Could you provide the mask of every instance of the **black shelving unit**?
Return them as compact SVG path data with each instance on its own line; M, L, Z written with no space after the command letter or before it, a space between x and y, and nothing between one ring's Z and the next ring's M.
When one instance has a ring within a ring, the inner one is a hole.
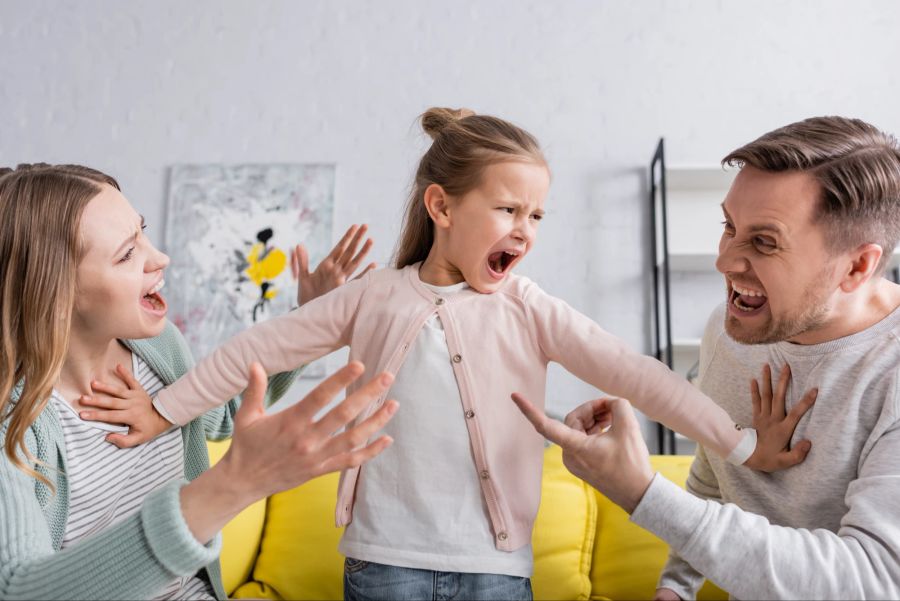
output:
M668 241L665 152L664 138L660 138L650 164L649 208L650 214L650 268L653 276L652 291L653 353L658 360L673 368L673 352L671 318L670 275ZM676 454L675 432L657 422L658 454Z

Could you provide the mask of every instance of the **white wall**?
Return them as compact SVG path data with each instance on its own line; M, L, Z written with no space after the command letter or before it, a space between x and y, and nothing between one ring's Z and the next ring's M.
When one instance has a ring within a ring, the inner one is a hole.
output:
M464 106L505 117L526 127L542 141L555 174L539 243L521 270L643 351L647 348L645 168L659 135L666 136L671 163L715 163L725 152L779 125L811 115L842 114L862 117L889 131L900 132L900 82L895 65L900 52L900 3L889 1L694 2L528 1L360 1L154 2L5 0L0 6L0 164L35 161L84 163L111 172L151 225L149 236L161 243L167 168L179 162L334 162L339 164L335 232L364 217L372 226L379 261L387 262L399 229L401 208L414 165L426 144L413 119L430 105ZM591 389L554 371L548 397L560 412L592 395Z

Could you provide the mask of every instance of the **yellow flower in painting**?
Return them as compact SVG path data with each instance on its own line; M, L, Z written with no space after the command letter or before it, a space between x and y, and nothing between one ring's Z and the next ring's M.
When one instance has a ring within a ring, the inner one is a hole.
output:
M245 272L255 285L261 286L264 280L270 281L277 277L285 268L287 262L287 258L284 252L277 248L266 249L265 244L257 242L252 246L246 258L249 265ZM270 299L277 295L277 291L273 286L264 292L264 297ZM262 257L259 256L264 253Z

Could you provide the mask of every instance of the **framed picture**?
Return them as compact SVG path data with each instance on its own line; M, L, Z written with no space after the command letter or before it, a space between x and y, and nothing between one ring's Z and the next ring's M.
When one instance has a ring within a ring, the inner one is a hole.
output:
M290 253L295 244L303 243L309 252L311 266L322 259L331 248L335 174L335 165L297 164L252 164L232 165L211 164L207 165L175 165L170 173L164 246L172 261L167 273L166 297L169 303L169 316L185 336L196 358L202 358L228 338L254 324L287 312L297 305L297 284L291 277ZM326 366L319 360L304 371L304 377L323 377Z

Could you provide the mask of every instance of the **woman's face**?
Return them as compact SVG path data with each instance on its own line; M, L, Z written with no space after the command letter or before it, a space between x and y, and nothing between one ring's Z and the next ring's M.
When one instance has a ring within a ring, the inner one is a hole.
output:
M111 186L104 185L101 192L88 203L82 215L81 232L84 254L77 268L75 306L73 320L73 334L84 340L140 339L158 335L163 330L167 308L165 300L159 292L163 284L163 271L169 262L168 256L157 250L143 234L143 219L131 206L122 194Z

